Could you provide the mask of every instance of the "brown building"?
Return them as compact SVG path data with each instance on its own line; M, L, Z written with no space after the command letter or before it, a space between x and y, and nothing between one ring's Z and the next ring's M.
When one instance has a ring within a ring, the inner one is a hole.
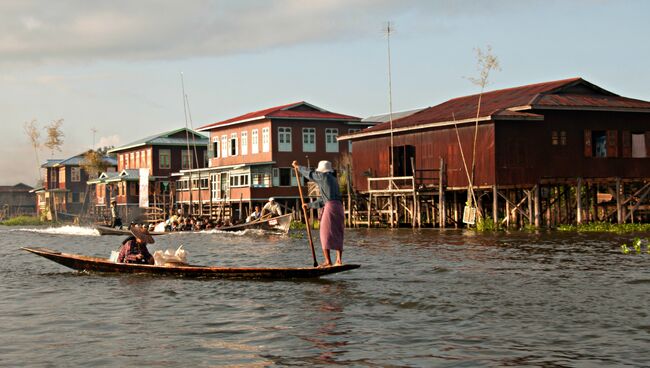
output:
M96 186L95 194L97 206L102 207L105 213L112 199L116 200L121 216L126 220L131 220L139 216L142 211L137 209L142 206L140 191L140 175L143 169L148 178L148 186L147 207L156 207L168 212L173 202L173 195L175 183L171 174L184 169L199 168L205 167L207 162L207 137L192 130L181 128L140 139L109 151L117 156L117 172L113 173L109 172L103 173L98 179L88 182Z
M366 123L361 123L359 118L328 111L305 102L298 102L253 112L200 127L199 131L209 132L210 139L208 168L199 170L183 170L178 173L179 181L177 200L182 203L202 204L201 212L203 207L232 206L235 211L248 211L253 204L263 204L270 197L274 197L288 208L295 207L298 200L297 181L291 166L293 159L304 165L314 166L321 160L330 160L336 165L351 151L348 143L338 142L336 138L342 134L349 134L371 125ZM193 190L189 190L191 181Z
M32 190L34 188L22 183L11 186L0 186L0 219L5 219L21 215L27 215L32 216L36 214L36 203L35 205L36 196Z
M528 222L540 224L542 213L548 224L578 221L611 219L609 209L593 210L598 204L598 193L608 193L618 199L618 221L631 218L630 212L643 208L639 200L646 191L650 173L650 102L623 97L603 89L580 78L574 78L482 93L480 108L477 115L479 95L456 98L388 123L383 123L340 139L352 142L355 188L363 192L369 192L369 177L415 176L415 190L436 187L442 177L440 199L434 207L445 210L444 222L459 222L458 205L466 200L459 191L467 191L469 179L473 175L479 208L492 206L493 218L502 217L509 221L515 216L523 216ZM562 203L567 208L555 213L554 203ZM390 151L391 139L393 148L393 169L391 173ZM473 148L476 147L475 163L472 168ZM449 203L451 194L458 200ZM442 169L442 176L434 173ZM593 205L589 210L585 203Z
M87 181L94 175L89 175L83 167L85 152L63 160L57 159L49 159L42 166L43 187L32 190L37 194L37 202L39 213L45 213L48 219L52 219L52 213L57 220L60 215L70 215L77 216L84 210L84 206L92 202L92 194L88 194L88 188ZM103 158L107 166L115 170L116 164L115 159L107 156Z

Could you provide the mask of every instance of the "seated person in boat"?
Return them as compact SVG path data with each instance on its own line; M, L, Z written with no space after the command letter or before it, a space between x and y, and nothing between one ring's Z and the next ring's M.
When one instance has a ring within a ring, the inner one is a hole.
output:
M204 220L203 227L206 230L212 229L214 227L212 223L209 218L206 217Z
M130 227L132 235L123 241L117 260L118 263L154 264L154 259L147 249L147 244L153 244L155 241L148 231L140 226L134 225Z
M261 217L261 213L259 205L255 205L254 210L246 219L246 222L249 222L257 220Z
M282 210L280 206L280 204L275 201L274 197L270 197L268 202L266 203L262 209L261 213L261 217L272 217L281 216L282 214Z

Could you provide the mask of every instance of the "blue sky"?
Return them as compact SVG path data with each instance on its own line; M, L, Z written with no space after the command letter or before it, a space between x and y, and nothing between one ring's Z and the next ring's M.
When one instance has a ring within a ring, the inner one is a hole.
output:
M392 1L372 0L282 1L27 1L3 1L0 5L0 121L6 132L0 136L0 184L35 183L38 175L35 155L23 131L23 123L36 119L41 126L63 117L64 149L53 157L65 158L93 146L92 128L97 128L96 145L120 145L139 138L185 125L180 78L182 71L195 127L258 109L304 100L328 110L363 117L388 111L386 41L381 29L387 20L393 22L397 31L391 37L394 111L435 105L448 99L479 92L465 77L477 76L474 48L491 45L503 69L493 74L488 90L579 76L613 92L629 97L650 100L648 64L650 58L649 25L650 1L586 1L477 1ZM41 161L52 156L46 149L39 152Z

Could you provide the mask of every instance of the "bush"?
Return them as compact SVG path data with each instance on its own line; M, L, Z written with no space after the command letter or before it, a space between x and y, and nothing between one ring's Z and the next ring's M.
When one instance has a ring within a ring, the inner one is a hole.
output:
M38 225L42 225L43 223L38 217L26 216L19 216L0 222L0 225L11 226L25 226Z
M560 231L594 232L610 232L619 233L642 232L650 232L650 224L632 224L628 223L624 224L616 224L604 222L596 222L592 223L577 225L561 225L556 228Z

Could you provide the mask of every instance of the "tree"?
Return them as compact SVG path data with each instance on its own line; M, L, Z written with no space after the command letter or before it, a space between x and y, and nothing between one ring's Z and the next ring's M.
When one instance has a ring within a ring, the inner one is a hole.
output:
M36 120L35 118L29 122L24 122L24 130L30 141L30 143L34 149L35 153L37 169L38 172L39 182L42 181L40 166L40 160L38 150L41 144L40 141L40 133L37 127Z
M81 168L85 170L91 178L97 177L100 173L104 171L108 168L109 164L105 159L104 154L99 150L95 151L93 150L89 150L84 154L84 158L80 164Z
M54 121L49 125L45 127L46 132L47 136L44 146L51 150L52 157L54 154L55 149L60 152L62 146L64 142L63 140L64 134L61 128L63 123L63 119L59 119Z

